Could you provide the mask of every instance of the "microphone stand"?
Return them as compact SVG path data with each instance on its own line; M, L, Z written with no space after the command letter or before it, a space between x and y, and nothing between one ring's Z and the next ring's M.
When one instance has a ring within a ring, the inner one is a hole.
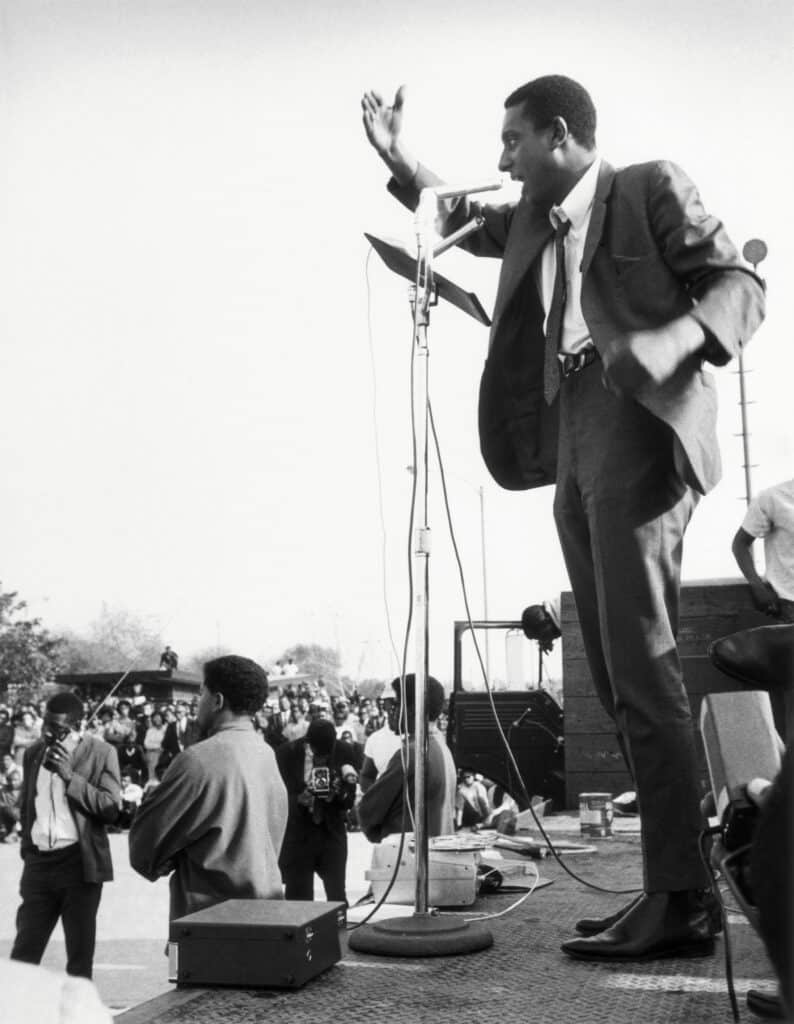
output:
M434 189L423 189L415 215L415 227L417 242L416 278L409 295L413 321L412 401L415 442L414 478L420 509L414 536L415 620L416 663L415 670L414 754L414 820L415 897L413 915L360 926L350 934L349 945L355 950L379 955L416 956L456 955L489 948L493 942L492 934L482 925L440 915L429 907L429 862L426 790L427 786L428 738L426 707L426 691L429 672L429 600L430 528L428 520L429 350L430 309L437 301L432 264L434 255L431 237L438 196ZM442 252L482 226L482 218L475 218L439 245L436 252Z

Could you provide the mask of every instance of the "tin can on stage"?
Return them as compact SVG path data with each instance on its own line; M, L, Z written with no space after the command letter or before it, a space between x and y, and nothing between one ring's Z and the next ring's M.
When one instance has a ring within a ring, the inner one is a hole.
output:
M582 836L597 837L606 837L612 835L613 808L612 795L608 793L580 793L579 797L580 813L580 831Z

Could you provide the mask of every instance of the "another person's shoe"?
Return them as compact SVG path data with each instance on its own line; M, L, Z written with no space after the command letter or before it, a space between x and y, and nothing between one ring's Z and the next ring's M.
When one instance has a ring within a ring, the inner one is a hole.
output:
M598 934L569 940L562 944L561 950L574 958L598 961L647 960L673 957L690 958L707 956L713 953L715 944L708 911L704 906L699 890L670 893L663 892L644 894L615 924Z
M640 894L613 914L600 918L583 918L575 923L574 928L580 935L589 936L599 934L616 924L628 911L632 909L644 894ZM702 890L701 898L704 908L708 911L712 934L716 935L722 932L723 926L721 908L718 901L710 890Z
M748 990L746 1000L748 1009L757 1015L769 1019L784 1019L785 1013L783 1005L779 996L766 993L757 990L751 989Z
M779 624L748 629L714 640L709 647L708 654L713 664L727 675L759 688L786 687L794 674L794 624Z

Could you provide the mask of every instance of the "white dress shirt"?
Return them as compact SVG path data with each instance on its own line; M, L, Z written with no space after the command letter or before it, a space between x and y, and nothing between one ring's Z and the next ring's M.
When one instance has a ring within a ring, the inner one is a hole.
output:
M31 829L31 839L39 851L45 852L62 849L78 842L77 827L66 797L66 786L60 776L41 765L36 780L35 811L36 816ZM80 739L73 732L62 744L71 753Z
M560 346L560 356L577 353L592 344L589 330L583 316L581 307L582 261L586 236L590 222L601 160L598 156L561 203L552 207L549 214L553 228L560 221L570 221L571 226L565 239L565 256L567 291ZM553 239L544 248L541 261L541 297L547 319L551 303L555 277L555 253ZM546 328L546 323L544 318L544 333Z

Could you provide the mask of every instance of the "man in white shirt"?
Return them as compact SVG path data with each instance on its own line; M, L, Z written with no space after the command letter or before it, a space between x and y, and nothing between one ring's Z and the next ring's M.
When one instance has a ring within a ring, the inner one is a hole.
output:
M749 584L753 602L759 610L784 623L794 623L794 479L789 479L762 491L749 504L744 519L733 540L732 551L739 568ZM752 547L756 539L764 540L765 572L763 578L757 571L753 557Z
M392 756L400 747L400 737L392 730L388 717L385 724L367 737L364 747L362 767L359 776L359 782L362 793L366 792L387 766Z
M21 849L24 865L20 887L22 902L17 914L17 932L10 958L35 964L39 963L58 919L64 927L68 974L92 978L97 914L104 882L114 877L106 828L117 820L121 803L118 760L115 748L103 740L81 733L82 703L71 692L53 695L47 705L41 739L25 752L23 785L20 802L22 834Z

